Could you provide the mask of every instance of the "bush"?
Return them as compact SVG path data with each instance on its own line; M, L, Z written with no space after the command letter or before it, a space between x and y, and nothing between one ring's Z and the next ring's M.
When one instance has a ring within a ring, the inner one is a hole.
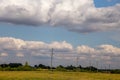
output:
M120 74L120 70L116 69L117 70L111 70L111 74L112 73Z
M62 65L58 65L60 66L56 67L56 70L61 71L66 71L65 67L62 66Z

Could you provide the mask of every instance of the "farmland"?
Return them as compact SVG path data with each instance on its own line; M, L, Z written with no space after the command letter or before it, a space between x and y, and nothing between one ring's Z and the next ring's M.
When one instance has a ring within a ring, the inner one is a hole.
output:
M79 72L67 72L53 71L55 72L47 71L0 71L0 80L120 80L120 74L116 74L102 73L95 73Z

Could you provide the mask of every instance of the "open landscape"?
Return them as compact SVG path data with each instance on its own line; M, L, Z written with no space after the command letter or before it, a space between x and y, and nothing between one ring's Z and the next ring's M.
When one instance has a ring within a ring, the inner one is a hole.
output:
M120 80L120 0L0 0L0 80Z
M120 70L118 69L98 69L92 66L84 67L80 66L76 67L71 65L69 66L64 66L60 65L56 67L52 67L41 64L37 65L34 65L34 67L29 65L27 61L23 66L21 63L17 63L1 64L0 67L0 80L120 80Z
M46 71L0 71L0 80L120 80L120 74L116 74L100 73L95 73L79 72L62 72L54 71L56 72Z

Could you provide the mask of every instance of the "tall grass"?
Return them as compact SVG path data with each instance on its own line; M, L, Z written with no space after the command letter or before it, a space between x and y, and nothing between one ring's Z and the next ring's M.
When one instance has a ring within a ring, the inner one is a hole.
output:
M78 72L60 72L54 71L56 72L44 71L0 71L0 80L120 80L120 74L115 74L99 73L94 73Z

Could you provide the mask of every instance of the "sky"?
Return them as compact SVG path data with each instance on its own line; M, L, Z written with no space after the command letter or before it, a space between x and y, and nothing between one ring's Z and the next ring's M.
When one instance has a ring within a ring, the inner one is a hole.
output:
M94 67L105 68L106 66L108 69L110 64L111 68L120 68L120 34L120 9L119 11L120 5L120 0L66 0L0 0L0 63L4 63L17 62L24 63L28 61L30 65L41 64L50 65L50 60L51 50L53 47L54 51L54 59L53 64L54 66L61 65L76 65L76 58L79 57L79 64L83 66L90 66L90 62ZM95 64L98 63L99 65Z

